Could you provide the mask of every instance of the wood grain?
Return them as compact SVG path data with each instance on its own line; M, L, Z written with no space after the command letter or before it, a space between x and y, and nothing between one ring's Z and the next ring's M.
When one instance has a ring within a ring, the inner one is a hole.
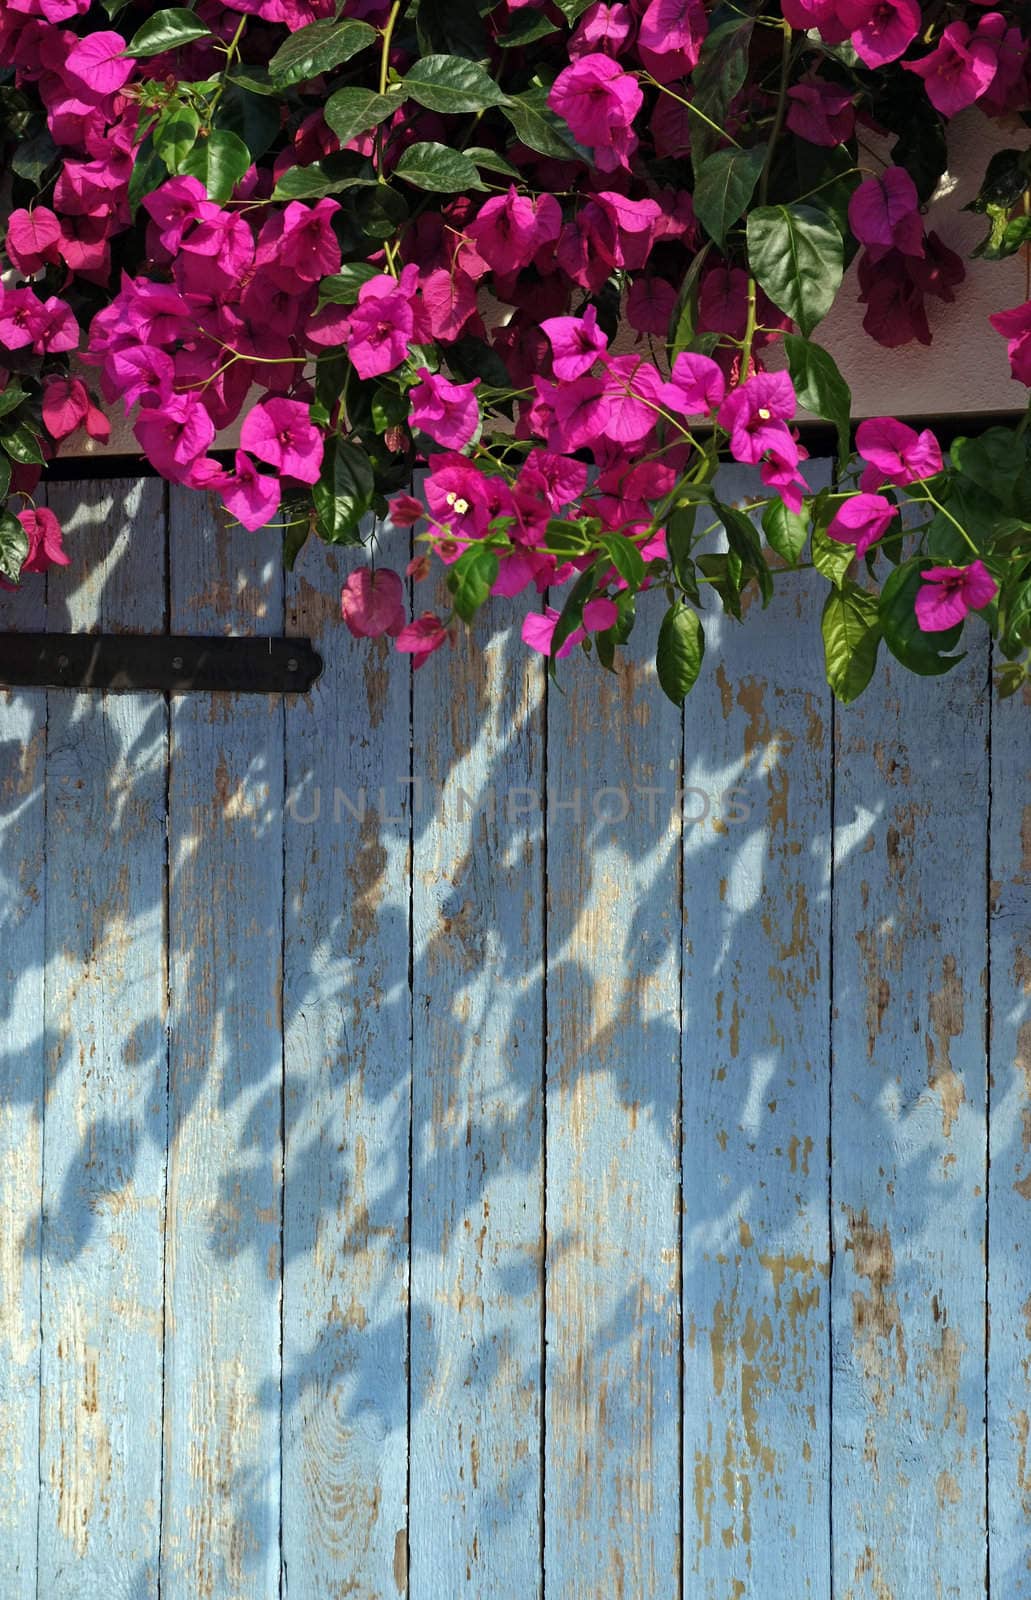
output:
M161 1481L162 1264L164 1215L166 1042L163 925L167 709L160 695L49 692L46 792L46 1011L47 1083L44 1154L39 1592L52 1600L156 1585ZM64 484L49 493L73 563L48 575L47 631L159 631L164 623L164 499L161 485Z
M1010 1600L1031 1600L1031 1253L1028 1242L1031 1219L1031 689L992 708L992 815L990 877L991 992L991 1095L989 1211L989 1350L988 1389L990 1566L993 1592Z
M37 1589L36 1546L39 1492L40 1222L43 1159L45 910L44 835L45 825L46 693L38 690L0 690L0 1127L0 1458L5 1485L0 1497L0 1592L14 1600L35 1600ZM45 577L29 576L17 592L0 594L0 625L9 630L40 631L45 627Z
M162 1592L206 1600L266 1600L278 1592L280 1568L280 1343L282 1139L283 704L280 697L173 696L169 793L170 1144L169 1148L164 1518L162 1532ZM223 532L212 501L174 488L170 512L171 620L174 632L282 632L282 569L278 546L269 535Z
M679 1534L679 1362L680 1039L679 1035L680 817L676 801L681 743L681 716L658 692L651 668L655 630L644 623L631 661L614 677L575 657L562 664L548 703L547 1238L545 1488L545 1589L572 1600L667 1600L678 1593Z
M413 772L423 779L422 809L416 817L413 864L414 996L412 1231L412 1370L411 1579L413 1596L466 1595L492 1600L540 1595L540 1380L543 1243L542 1040L543 825L543 668L513 632L500 631L488 612L454 651L433 657L415 678Z
M986 654L977 648L945 679L915 679L889 659L859 703L836 714L832 1111L833 1325L833 1477L835 1594L842 1600L966 1599L984 1590L986 1561L985 1509L986 837L988 792Z
M409 793L398 781L410 772L409 666L387 644L353 640L340 619L340 589L346 563L313 538L287 582L287 631L312 638L324 657L324 672L311 694L286 702L285 967L286 1171L284 1213L283 1559L291 1597L389 1598L405 1592L407 1425L408 1165L410 1097L409 888Z
M830 707L816 623L825 585L810 572L782 576L766 613L753 598L744 628L711 612L707 634L710 662L686 706L685 818L684 861L683 1051L684 1503L685 1594L697 1600L729 1600L745 1596L824 1600L830 1585L829 1453L828 1024L830 969ZM720 491L731 505L755 498L757 477L741 470L724 474Z

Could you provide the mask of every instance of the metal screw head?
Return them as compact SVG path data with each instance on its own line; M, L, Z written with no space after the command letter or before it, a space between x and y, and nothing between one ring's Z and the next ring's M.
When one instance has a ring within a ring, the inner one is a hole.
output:
M173 657L171 663L173 670L178 671L182 670L183 664L183 657L176 655L178 656Z
M296 658L289 658L287 662L287 670L291 672L296 672L298 669L298 662Z
M68 668L69 664L69 658L63 654L58 657L57 665L60 670L64 670Z

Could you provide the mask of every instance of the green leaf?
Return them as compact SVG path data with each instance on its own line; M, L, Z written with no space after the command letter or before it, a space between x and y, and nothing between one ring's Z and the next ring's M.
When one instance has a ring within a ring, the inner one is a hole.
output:
M253 92L238 84L228 84L220 104L219 113L219 124L239 136L256 162L266 153L281 133L280 103Z
M747 224L748 256L751 270L769 297L796 322L807 338L832 306L843 277L843 240L838 228L823 211L809 205L793 204L757 208L749 216Z
M416 30L419 53L423 58L438 54L459 57L481 62L487 60L489 49L485 27L476 0L419 0L416 16Z
M709 582L719 596L727 614L740 622L742 618L740 599L741 579L740 560L730 553L714 552L705 552L698 557L697 564L699 570Z
M995 208L1012 209L1031 185L1031 150L1014 148L998 151L990 158L978 195L963 209L978 213L986 213Z
M309 537L310 523L307 518L300 518L290 522L283 530L283 564L287 571L293 571L297 557Z
M494 551L481 545L473 544L452 566L448 575L448 587L451 593L455 610L465 622L470 623L488 597L498 574L498 556Z
M584 606L591 597L597 582L597 563L594 563L581 574L568 593L552 636L549 670L553 677L559 649L576 629L582 625Z
M1003 594L1003 634L1004 644L1011 649L1031 645L1031 578L1024 578L1012 586L1008 585Z
M283 172L277 183L272 195L273 200L313 199L354 189L379 187L378 182L374 177L350 175L340 176L330 169L331 157L324 163L316 162L304 167L292 167Z
M326 304L352 305L356 303L360 289L364 283L380 275L378 269L364 262L344 263L339 274L324 277L319 284L319 309Z
M501 108L514 130L519 141L528 148L542 154L560 160L585 159L585 152L575 143L564 122L555 115L547 105L547 89L534 88L507 98Z
M593 0L555 0L555 3L570 25L574 24L589 7Z
M421 142L408 147L395 168L393 175L417 187L434 192L451 194L483 188L477 169L466 155L445 145L433 142Z
M338 22L332 19L321 19L294 31L268 62L271 79L283 86L299 83L335 69L378 40L378 31L367 23L350 19Z
M47 129L43 128L30 137L19 142L11 154L10 163L12 170L20 177L40 187L48 170L55 165L61 154Z
M356 221L367 238L377 240L390 239L407 220L409 213L404 197L397 191L382 183L375 183L370 186L359 189L353 197L353 208Z
M0 501L4 500L9 492L12 473L10 461L4 456L0 455Z
M20 522L11 512L4 510L0 515L0 575L10 583L19 583L23 565L29 553L29 543L27 535Z
M855 546L830 539L821 523L817 522L813 527L811 551L815 568L836 587L841 588L855 557Z
M205 140L197 143L181 166L183 172L196 178L203 184L210 199L222 205L231 198L232 191L251 165L251 155L247 147L239 136L229 131L215 128Z
M557 25L541 12L527 8L515 12L513 20L507 32L497 38L496 43L502 49L518 48L557 31Z
M699 616L693 609L676 600L668 609L660 626L656 657L656 666L659 683L667 697L676 705L680 706L697 679L701 667L705 645L704 634Z
M517 182L522 182L522 177L516 168L502 156L490 149L476 146L467 146L463 153L480 168L511 178Z
M988 236L971 254L988 260L999 260L1010 256L1031 240L1031 216L1023 215L1010 219L1007 212L1000 209L998 217L992 212L993 225Z
M712 247L711 242L706 241L694 256L681 284L671 321L667 341L671 363L679 353L687 349L692 342L697 316L697 304L698 290L701 274Z
M166 165L153 146L152 136L148 135L136 151L133 167L130 177L127 198L131 213L135 215L142 200L165 182L169 175Z
M139 59L159 54L211 36L211 29L198 19L195 13L185 8L176 7L160 11L152 15L135 33L123 53L127 57Z
M313 488L312 493L316 511L316 530L325 543L345 545L362 543L357 527L371 504L374 491L373 473L367 456L358 446L334 437L327 442L320 478Z
M18 379L11 379L0 393L0 416L6 415L17 407L25 397L25 393Z
M955 655L946 655L957 643L962 631L962 623L941 633L925 633L920 629L915 612L915 599L921 587L921 574L931 563L922 558L904 563L889 574L881 592L878 610L884 639L892 653L908 669L922 676L935 676L947 672L961 660L965 652Z
M768 604L773 592L772 580L762 552L761 540L754 524L748 514L714 500L714 512L723 524L732 553L738 557L744 572L755 576L758 581L764 608Z
M25 465L34 464L43 465L45 461L37 434L27 422L19 422L0 435L0 445L14 462Z
M949 452L952 463L964 477L993 496L1002 506L1016 509L1018 487L1029 467L1026 435L1018 438L1012 429L993 427L974 437L962 437L954 440Z
M401 102L397 94L381 95L368 88L355 86L341 89L332 95L325 104L324 114L326 122L343 145L380 124L397 109Z
M195 144L200 128L200 119L196 111L190 106L174 103L162 114L152 132L153 146L171 174L176 175Z
M506 98L503 92L477 62L449 55L428 55L415 62L402 81L402 92L428 109L444 114L463 114L482 111L491 106L504 104Z
M601 536L598 542L609 557L618 574L634 590L638 590L645 577L645 563L635 543L617 532Z
M876 662L880 631L876 598L850 582L844 588L831 590L824 607L821 626L824 644L827 681L838 699L848 705L860 695L871 679Z
M720 247L724 244L727 233L743 214L750 201L764 164L768 148L764 143L747 149L732 148L720 150L707 157L700 167L694 191L695 214L707 233Z
M807 509L800 514L792 513L778 497L768 502L762 516L762 525L768 542L772 549L791 565L796 565L806 544L809 527L809 517Z
M691 75L690 98L692 106L720 128L724 126L731 102L745 82L754 23L752 17L736 17L714 28L705 39L696 65ZM691 154L696 180L702 165L720 136L699 116L691 119Z
M829 352L805 338L789 333L784 336L784 345L788 359L789 371L799 403L815 415L833 423L837 430L840 462L844 465L850 454L851 391Z

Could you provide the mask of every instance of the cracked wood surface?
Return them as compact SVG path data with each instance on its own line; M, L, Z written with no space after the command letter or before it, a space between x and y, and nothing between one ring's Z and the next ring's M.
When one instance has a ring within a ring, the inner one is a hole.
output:
M889 660L857 707L830 707L811 610L821 584L799 575L745 629L711 623L711 660L682 717L656 693L645 639L617 677L572 658L546 690L541 662L491 627L420 669L349 637L339 622L339 583L351 560L311 547L283 580L273 535L217 535L204 500L162 485L55 488L74 566L1 601L8 626L298 632L321 646L327 669L310 696L283 699L3 692L0 714L0 1595L3 1600L281 1600L524 1600L973 1600L990 1576L995 1600L1031 1600L1031 1286L1025 1257L1031 1169L1031 704L989 702L982 647L945 680L911 681Z

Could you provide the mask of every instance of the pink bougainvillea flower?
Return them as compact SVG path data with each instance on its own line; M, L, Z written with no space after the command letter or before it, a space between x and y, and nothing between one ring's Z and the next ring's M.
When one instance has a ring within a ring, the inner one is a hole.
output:
M628 292L626 304L626 320L635 331L665 338L677 300L677 290L664 278L649 275L635 279Z
M5 247L12 264L23 276L29 276L40 270L45 264L57 262L58 257L56 248L61 236L61 225L54 212L44 205L38 205L30 211L22 208L10 212L7 224Z
M351 634L357 638L375 638L386 634L392 637L399 636L405 624L402 579L393 569L363 566L350 573L342 589L341 608L343 619Z
M425 482L427 503L434 518L447 537L464 542L482 537L487 530L492 515L484 475L461 454L432 455L429 459L430 473Z
M794 389L790 378L785 372L761 372L734 388L727 394L718 411L718 422L730 435L730 449L734 459L742 463L757 464L768 449L785 451L793 442L786 424L794 416L797 403Z
M704 0L651 0L642 16L638 33L637 48L642 63L657 81L665 84L688 75L697 63L708 26Z
M948 118L972 104L990 88L998 67L997 49L987 38L977 38L963 21L955 21L946 26L936 47L931 53L914 62L904 62L904 67L923 78L928 97L935 108Z
M605 631L613 626L618 619L618 608L615 602L605 596L586 602L583 611L583 626L575 629L563 642L556 654L556 659L567 658L588 633ZM561 614L557 609L547 606L542 613L529 613L523 620L521 635L523 642L541 654L551 656L553 636Z
M990 315L989 320L994 330L1008 340L1008 353L1013 379L1031 387L1031 299L1020 306Z
M347 347L349 356L361 379L378 376L398 366L405 358L414 333L415 318L411 301L418 273L416 267L406 267L399 281L385 274L369 280L360 289L357 303L348 319Z
M970 610L979 610L993 600L998 590L998 585L981 560L975 560L966 567L939 566L927 568L921 573L922 585L916 596L915 609L918 625L923 632L945 631L964 621Z
M857 276L860 288L859 300L867 306L862 327L885 348L895 348L915 340L927 346L932 341L924 303L924 294L910 270L910 263L918 259L893 250L874 260L867 251L859 257Z
M426 515L426 510L419 500L405 493L401 493L388 503L388 509L390 520L395 527L406 527L413 526Z
M569 42L569 54L572 60L596 52L618 56L633 32L634 20L630 7L621 3L607 4L602 0L596 0L583 14Z
M858 452L867 463L861 479L861 488L866 494L886 483L899 487L933 477L943 470L942 452L935 436L929 428L919 432L894 418L883 417L864 420L856 430L856 445Z
M643 92L638 82L607 55L596 53L584 56L559 73L548 95L548 106L566 121L575 139L593 148L597 166L603 171L612 171L619 166L627 166L629 156L636 147L636 137L632 132L632 123L643 103Z
M788 127L805 140L818 146L833 147L850 138L855 127L855 113L850 92L840 86L813 77L803 80L791 87L788 92L790 103L787 118Z
M282 213L270 218L262 228L255 257L255 264L264 270L272 282L289 291L295 290L299 284L314 283L324 276L338 272L341 264L341 248L332 227L332 218L340 209L338 201L323 197L313 207L300 201L291 202Z
M806 458L808 453L787 431L783 437L770 446L760 465L760 479L769 487L775 488L787 509L796 514L801 511L806 483L798 468L801 460Z
M782 0L782 15L792 28L804 30L817 30L825 44L836 45L842 43L848 35L849 29L843 25L838 14L840 0Z
M251 460L241 449L235 452L235 470L217 485L223 503L230 514L249 531L255 531L268 525L279 508L281 493L279 480L271 475L259 473Z
M618 446L632 446L640 444L653 429L660 413L662 380L656 368L636 354L607 358L595 413L597 427L602 436Z
M440 648L448 637L448 630L434 612L426 611L417 618L402 627L396 637L396 647L398 651L413 654L413 665L416 671L424 665L430 654Z
M473 439L480 425L479 407L474 391L479 382L478 377L464 384L454 384L439 374L432 374L424 367L419 369L420 382L410 392L409 422L413 429L421 430L448 450L460 450Z
M64 73L74 80L77 93L84 89L90 98L99 98L110 94L122 87L134 70L134 61L124 57L126 42L118 32L102 30L90 33L75 43L64 59Z
M843 24L849 31L851 42L864 65L873 68L885 66L902 56L919 31L921 24L921 11L919 0L838 0L838 13Z
M143 198L142 204L157 228L161 244L170 252L176 251L188 226L198 220L203 220L217 212L219 208L208 200L204 186L195 177L181 176L171 179Z
M853 233L860 243L866 246L873 260L893 249L905 255L922 256L924 252L923 227L918 208L918 197L914 182L906 170L899 167L889 167L882 174L867 179L857 187L850 200L848 210L849 223Z
M575 380L591 370L599 356L608 349L608 340L597 324L597 312L594 305L589 304L581 317L561 317L545 319L540 325L551 345L553 354L552 368L556 377L563 381Z
M127 414L135 404L142 400L159 404L172 393L175 371L171 357L163 350L145 344L112 350L105 360L105 371L115 392L122 400Z
M294 478L305 483L314 483L318 480L323 456L323 438L317 427L312 423L309 406L301 402L284 398L275 397L255 405L245 418L241 429L240 440L243 449L276 468L281 475Z
M84 382L80 378L55 376L45 378L42 406L42 416L45 427L55 440L60 441L84 426L89 437L105 443L110 435L110 424L101 411L94 405Z
M512 185L506 195L493 197L484 204L473 221L466 225L465 234L474 241L479 256L494 270L506 273L519 270L529 265L541 247L558 239L562 225L561 208L554 196L546 194L533 198L521 195Z
M148 458L161 474L172 481L181 482L185 480L192 466L207 450L214 438L215 429L208 412L200 401L192 393L167 397L158 408L145 408L141 410L134 425L134 432Z
M896 509L886 497L877 494L861 493L845 501L835 514L827 528L828 536L840 543L855 545L857 558L862 558L870 546L880 539L896 515Z
M674 360L669 381L663 385L661 392L662 403L670 409L687 416L703 415L719 407L724 398L726 387L723 372L715 361L704 355L682 351Z
M37 507L17 512L17 517L28 537L29 551L21 569L25 572L43 572L53 565L68 565L71 559L64 550L60 525L56 516L48 507Z

